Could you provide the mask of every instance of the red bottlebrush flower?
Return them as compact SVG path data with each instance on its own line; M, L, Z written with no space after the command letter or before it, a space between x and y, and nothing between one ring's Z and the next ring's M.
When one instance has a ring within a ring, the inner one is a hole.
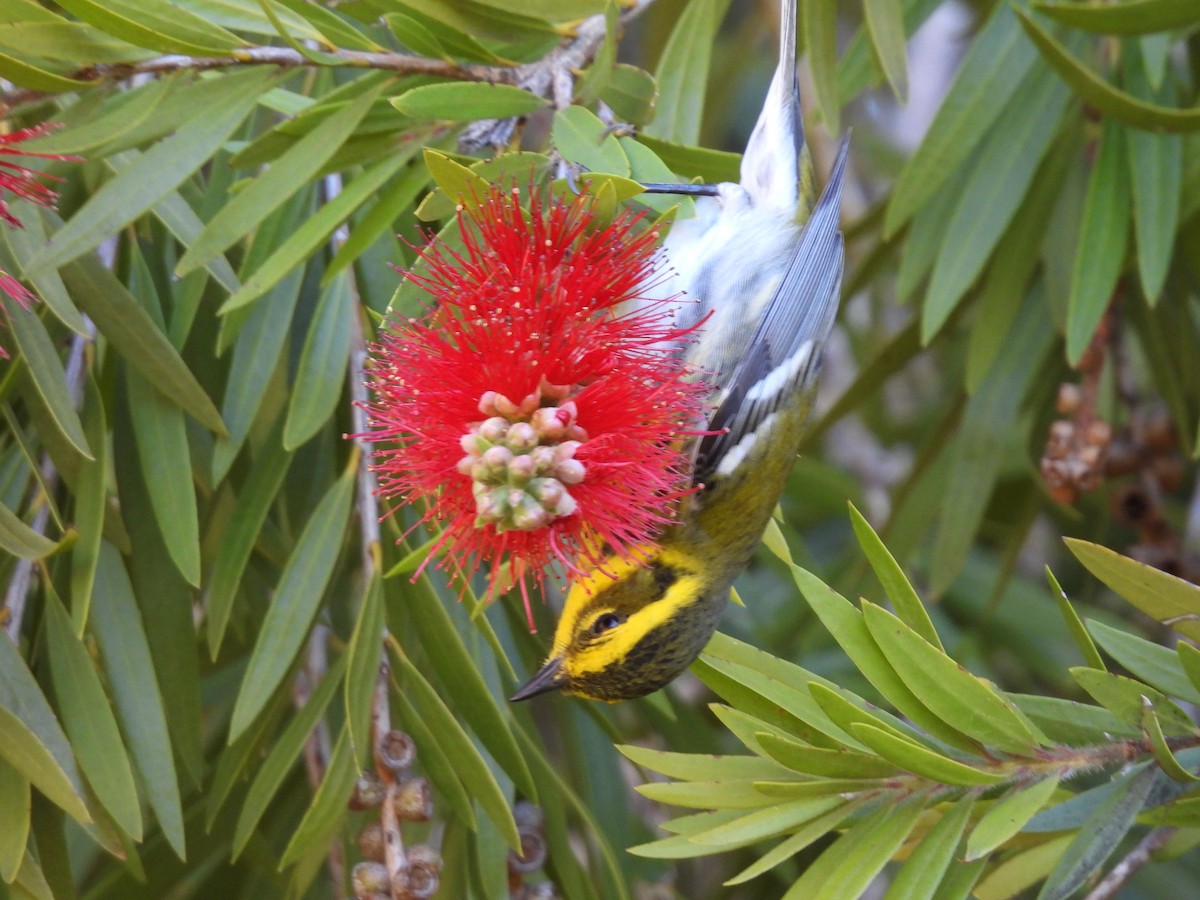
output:
M433 551L448 550L444 562L467 578L489 561L494 586L498 564L508 561L529 609L525 578L542 581L546 564L558 560L571 572L592 561L603 543L633 557L672 519L675 501L688 491L688 461L681 440L701 423L708 390L671 352L688 333L672 324L676 303L646 300L643 293L661 263L654 231L638 228L638 217L626 215L598 228L588 198L542 204L535 192L528 214L520 208L518 192L495 188L469 210L460 209L462 253L435 242L422 252L429 275L405 275L428 291L436 304L423 318L393 324L374 346L370 382L375 397L368 407L377 468L382 495L428 502L423 522L438 522L444 530Z

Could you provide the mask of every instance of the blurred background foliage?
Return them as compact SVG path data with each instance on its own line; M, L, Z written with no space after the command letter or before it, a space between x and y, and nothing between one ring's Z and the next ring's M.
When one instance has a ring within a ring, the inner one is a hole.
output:
M79 160L23 160L60 179L58 213L14 200L0 261L42 300L30 310L4 299L0 521L7 638L0 638L0 897L347 897L363 828L395 816L405 790L416 810L400 827L411 861L451 898L561 897L751 897L853 895L871 880L897 897L1011 897L1041 882L1045 897L1078 894L1119 860L1132 861L1125 897L1180 897L1194 891L1200 798L1189 795L1200 670L1187 625L1199 612L1200 505L1195 461L1200 435L1200 110L1195 108L1200 6L1181 0L1074 3L802 0L803 91L818 174L829 164L835 135L853 126L852 172L844 208L849 257L843 311L827 358L823 397L772 534L724 621L728 637L666 693L609 708L552 696L513 708L503 698L540 661L557 598L536 607L540 633L530 636L519 603L458 597L435 569L412 581L425 534L400 543L406 510L380 523L354 433L364 350L390 305L410 315L422 300L389 266L409 267L424 234L454 219L421 151L439 150L443 187L585 165L603 197L623 199L630 180L731 179L773 66L779 12L774 0L528 0L519 11L493 0L0 0L0 61L6 129L63 123L23 148ZM810 717L869 714L857 695L902 713L872 720L977 776L888 745L830 739ZM831 819L745 785L792 779L876 800ZM364 782L382 712L416 744L416 762ZM676 851L625 851L660 838L665 809L632 789L658 772L682 779L644 793L716 817L674 826ZM844 751L891 787L846 787L798 746ZM1073 744L1112 749L1114 755L1007 774L989 794L986 781L1015 753L1046 761ZM737 887L720 885L816 821L800 855ZM837 617L821 582L863 603L870 637ZM920 670L940 671L947 654L984 680L917 685ZM932 719L921 723L879 684L897 675ZM653 752L746 754L708 768ZM885 635L885 597L921 643ZM985 727L945 700L959 690L982 704ZM1112 548L1149 569L1083 543L1066 553L1063 534ZM736 822L740 831L690 842L688 835ZM1045 583L1049 564L1081 619Z

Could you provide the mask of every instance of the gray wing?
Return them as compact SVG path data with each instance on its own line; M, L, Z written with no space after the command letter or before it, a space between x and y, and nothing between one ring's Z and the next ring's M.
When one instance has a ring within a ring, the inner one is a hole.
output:
M769 416L794 401L797 394L811 383L819 368L822 351L838 308L843 262L843 240L839 228L841 192L849 138L843 139L826 187L804 227L781 282L749 342L747 351L723 385L716 409L708 424L709 434L700 439L692 482L699 484L711 480L728 454L754 433Z

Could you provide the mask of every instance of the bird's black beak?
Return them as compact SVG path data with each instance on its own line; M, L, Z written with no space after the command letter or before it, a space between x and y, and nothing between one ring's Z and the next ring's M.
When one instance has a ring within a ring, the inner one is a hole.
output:
M521 701L560 688L565 680L565 676L561 673L562 657L553 657L528 682L509 698L511 702Z

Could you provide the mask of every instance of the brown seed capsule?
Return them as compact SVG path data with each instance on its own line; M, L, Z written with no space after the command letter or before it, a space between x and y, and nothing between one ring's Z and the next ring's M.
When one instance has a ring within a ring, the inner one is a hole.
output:
M1079 384L1067 382L1059 385L1056 400L1056 410L1063 415L1070 415L1078 411L1082 394Z
M407 851L407 866L404 872L403 883L398 893L400 897L423 900L434 896L438 890L443 863L442 858L438 852L426 844L417 844L409 847Z
M1186 471L1184 465L1178 455L1172 454L1155 455L1151 463L1151 468L1161 488L1168 493L1176 491L1182 486L1186 476Z
M1112 438L1113 431L1112 427L1108 422L1101 419L1096 419L1089 423L1084 434L1084 440L1086 444L1103 448L1107 446Z
M519 826L527 826L537 828L543 827L544 821L544 815L540 807L526 800L520 800L514 804L512 812L515 823Z
M385 846L382 825L377 821L367 823L358 834L357 841L360 852L365 860L382 863L385 859Z
M1146 412L1137 422L1138 435L1144 445L1155 452L1162 453L1175 449L1178 445L1178 435L1173 422L1168 412L1162 408L1156 408Z
M1135 483L1121 486L1112 494L1110 501L1113 517L1118 523L1139 527L1159 517L1157 509L1152 497L1141 484Z
M1128 431L1121 431L1115 435L1110 443L1104 456L1104 473L1106 477L1115 478L1131 474L1141 468L1141 455L1137 446Z
M542 868L547 858L547 846L542 829L529 826L518 826L521 851L519 855L513 851L509 850L508 863L510 871L524 874L536 871Z
M351 875L352 888L356 898L366 898L378 893L386 894L390 893L390 880L387 868L378 862L367 861L356 864L353 868Z
M401 731L394 729L384 734L378 744L377 753L379 762L395 773L400 773L412 767L416 759L417 753L415 743L409 735Z
M386 787L378 775L372 771L364 771L356 782L353 793L349 801L349 808L353 810L360 810L377 807L382 803L386 792Z
M432 791L427 780L420 777L413 777L403 781L398 785L395 797L395 805L397 817L403 821L425 822L431 818L433 811Z

